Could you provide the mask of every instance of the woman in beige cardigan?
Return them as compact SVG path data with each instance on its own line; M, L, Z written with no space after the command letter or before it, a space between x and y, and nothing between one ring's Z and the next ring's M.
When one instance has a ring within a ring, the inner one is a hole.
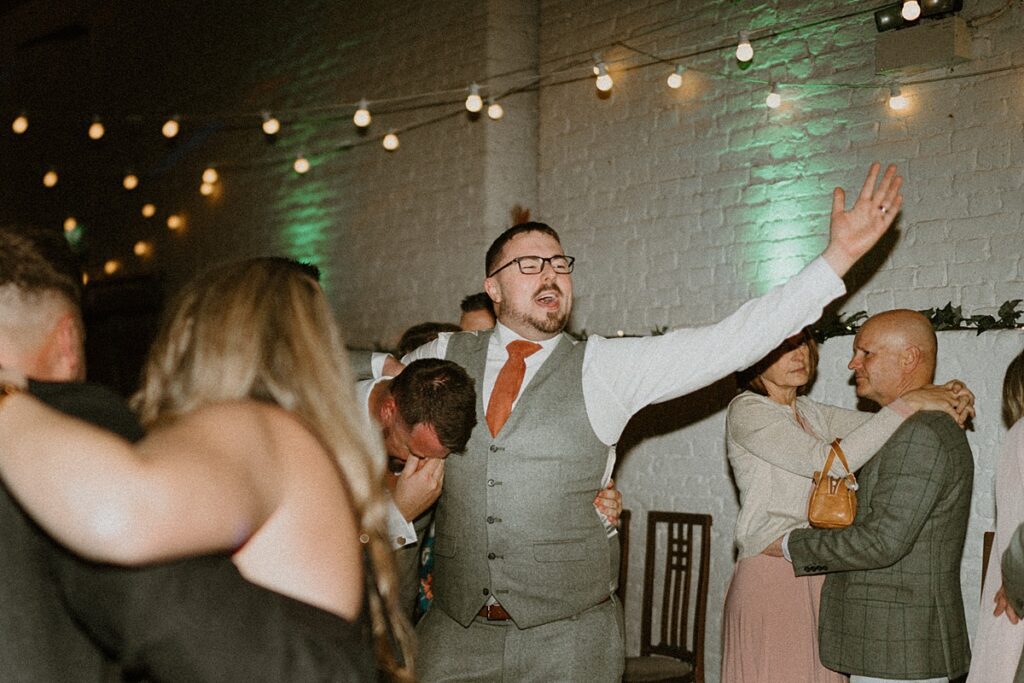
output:
M818 357L816 345L804 332L793 337L739 377L746 390L731 402L727 416L728 455L739 491L740 505L735 535L738 558L725 603L722 683L835 682L847 680L819 663L817 643L817 615L822 576L795 577L788 561L759 553L773 541L792 529L807 526L806 507L813 472L822 469L832 441L840 436L851 469L857 470L882 446L908 416L921 409L942 410L953 414L961 424L973 410L973 396L958 382L915 390L874 414L817 403L802 395L813 379ZM842 468L837 461L832 471Z

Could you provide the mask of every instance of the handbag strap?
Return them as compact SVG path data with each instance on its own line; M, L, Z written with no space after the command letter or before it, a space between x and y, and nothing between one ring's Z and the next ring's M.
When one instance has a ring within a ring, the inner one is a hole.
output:
M840 439L837 438L832 442L830 452L825 465L823 472L826 473L830 471L833 460L837 455L841 463L848 474L852 474L844 453L840 445Z

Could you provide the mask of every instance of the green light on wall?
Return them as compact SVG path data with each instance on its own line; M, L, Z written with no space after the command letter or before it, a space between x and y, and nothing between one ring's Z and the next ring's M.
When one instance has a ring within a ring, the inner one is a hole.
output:
M321 269L321 286L329 297L332 273L324 254L332 222L330 207L337 205L326 180L315 179L308 176L291 178L292 182L281 185L289 185L275 203L275 213L284 217L281 233L285 254L294 259L315 264Z

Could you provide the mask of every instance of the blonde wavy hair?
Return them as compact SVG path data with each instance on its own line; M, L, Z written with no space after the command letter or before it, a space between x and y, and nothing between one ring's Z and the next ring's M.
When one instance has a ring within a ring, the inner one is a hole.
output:
M312 267L282 258L254 258L217 268L187 284L168 313L146 361L141 389L132 400L146 428L209 404L238 399L253 399L275 404L299 417L333 456L346 484L360 527L367 537L377 591L368 594L378 664L398 681L413 680L409 625L398 608L397 581L386 536L386 500L383 482L385 459L379 435L373 432L357 403L346 351ZM390 639L397 644L402 658L396 657Z
M1006 426L1010 427L1019 420L1024 418L1024 351L1022 351L1009 364L1004 377L1003 390L1003 416Z

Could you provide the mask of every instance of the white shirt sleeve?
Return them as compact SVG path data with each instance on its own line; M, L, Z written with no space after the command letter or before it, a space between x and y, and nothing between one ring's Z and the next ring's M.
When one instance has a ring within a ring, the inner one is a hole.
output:
M387 521L389 538L393 550L395 550L411 544L417 541L417 535L413 523L406 520L395 504L393 500L388 500L387 507L388 517Z
M732 372L749 366L764 357L782 341L819 317L824 305L846 292L843 282L820 256L786 283L745 304L722 321L705 327L676 329L659 336L607 339L595 336L588 339L583 371L583 385L587 412L596 435L606 444L615 444L630 417L646 405L672 399L706 386Z

